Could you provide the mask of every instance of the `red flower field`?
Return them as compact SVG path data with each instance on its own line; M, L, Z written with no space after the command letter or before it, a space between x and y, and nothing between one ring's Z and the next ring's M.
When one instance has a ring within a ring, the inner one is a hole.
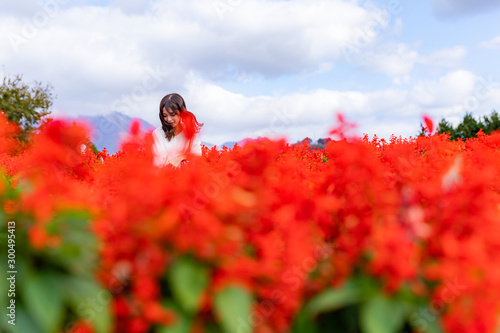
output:
M430 332L473 333L497 332L500 304L500 134L479 135L477 139L450 141L446 135L429 135L411 139L344 138L344 122L330 134L339 136L324 149L311 149L307 144L291 145L284 141L258 140L230 149L204 148L203 155L178 168L154 168L150 136L134 125L119 154L94 154L88 146L88 129L64 120L48 121L32 138L29 145L20 147L15 138L18 128L1 117L0 122L0 214L4 221L15 221L16 259L15 326L8 324L5 315L0 324L1 332L161 332L366 332ZM0 307L5 310L9 305L7 285L0 290ZM1 245L12 233L5 222L0 229ZM2 270L8 272L7 261L2 259Z

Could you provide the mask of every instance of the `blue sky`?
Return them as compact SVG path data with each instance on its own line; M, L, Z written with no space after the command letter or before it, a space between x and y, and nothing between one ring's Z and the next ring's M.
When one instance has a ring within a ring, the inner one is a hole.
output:
M116 110L133 117L140 117L154 125L159 126L157 104L166 93L177 92L184 96L188 107L205 124L201 134L202 140L216 144L256 136L285 137L292 143L308 136L314 139L325 137L333 125L335 112L342 112L348 120L357 123L356 134L416 136L423 113L429 115L437 122L443 117L457 123L467 111L479 116L488 114L500 106L500 67L498 63L500 52L500 0L389 0L385 1L325 0L211 0L207 1L89 0L4 0L0 21L0 65L4 75L24 74L25 80L51 83L57 96L53 108L54 116L68 116L105 114Z

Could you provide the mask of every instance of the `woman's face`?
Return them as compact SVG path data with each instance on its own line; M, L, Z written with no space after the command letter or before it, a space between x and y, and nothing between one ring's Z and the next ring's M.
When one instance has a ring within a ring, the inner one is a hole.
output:
M178 113L173 112L171 109L166 110L164 107L162 113L164 121L171 126L173 127L171 128L175 128L179 125L180 121L180 114Z

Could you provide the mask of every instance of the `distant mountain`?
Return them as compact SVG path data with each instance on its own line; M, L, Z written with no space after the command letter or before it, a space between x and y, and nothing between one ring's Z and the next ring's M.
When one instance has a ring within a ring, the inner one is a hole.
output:
M114 154L119 150L119 146L122 138L129 132L132 121L136 119L139 120L142 131L153 130L155 127L142 119L138 118L133 118L116 111L106 115L88 116L80 116L75 119L85 122L92 127L92 133L91 140L99 151L105 147L110 154Z
M234 145L238 143L239 144L238 142L228 141L230 142L226 142L221 145L221 147L225 147L224 146L231 149L235 146Z
M332 141L330 138L321 138L316 141L311 140L313 139L308 138L304 138L303 140L297 142L292 144L292 145L296 145L301 144L307 141L307 142L312 150L317 148L324 149L328 144L328 143ZM221 145L221 147L225 146L231 149L233 148L235 144L238 144L238 146L243 147L248 143L260 140L267 140L267 138L265 137L260 137L260 136L256 138L246 138L241 140L237 142L225 142L225 143Z
M122 139L129 132L133 120L139 120L142 131L154 130L156 127L140 118L133 118L116 111L106 115L88 116L78 116L75 120L82 121L92 127L92 132L91 140L100 152L105 146L109 154L114 154L119 150ZM201 143L210 148L213 144L205 142Z

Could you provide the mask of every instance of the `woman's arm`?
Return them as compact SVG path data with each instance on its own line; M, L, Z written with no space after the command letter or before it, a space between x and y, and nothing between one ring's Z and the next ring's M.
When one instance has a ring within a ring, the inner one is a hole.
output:
M191 150L190 152L195 155L201 156L202 154L201 141L197 135L192 142Z
M154 157L153 162L157 167L161 167L165 165L167 162L167 155L163 146L162 142L162 138L159 136L158 129L152 132L153 141L153 144L152 149Z
M169 163L176 167L178 167L182 162L187 161L187 157L184 153L173 158L169 161L167 162Z

